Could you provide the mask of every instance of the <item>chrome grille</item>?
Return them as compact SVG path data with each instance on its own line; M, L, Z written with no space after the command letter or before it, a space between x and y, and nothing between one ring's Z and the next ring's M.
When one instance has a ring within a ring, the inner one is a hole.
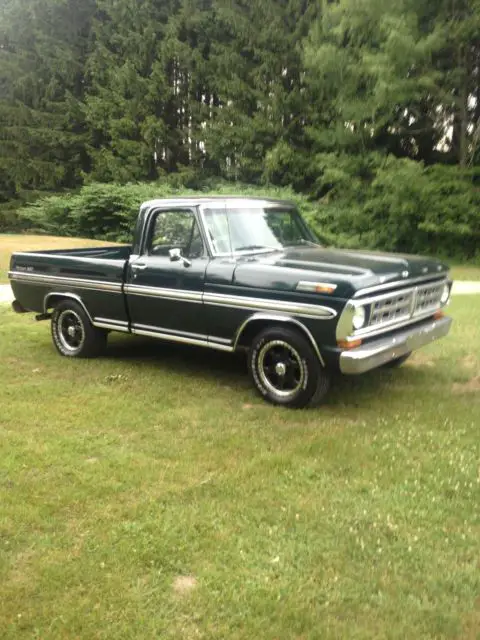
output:
M441 305L441 299L444 283L435 283L421 286L416 288L416 298L414 310L414 316L420 315L438 309Z
M369 324L370 327L377 326L402 320L410 317L412 309L413 297L413 292L411 291L394 294L372 303Z
M368 310L368 321L364 327L356 331L354 335L370 335L382 330L386 330L391 326L392 328L399 324L427 316L442 307L441 298L446 279L408 288L388 294L370 297L363 301Z

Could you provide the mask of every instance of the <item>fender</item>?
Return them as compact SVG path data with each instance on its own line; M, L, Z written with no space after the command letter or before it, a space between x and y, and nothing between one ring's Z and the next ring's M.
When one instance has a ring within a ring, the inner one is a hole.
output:
M258 321L279 322L291 324L300 328L300 329L311 345L321 364L325 367L325 363L323 359L317 344L308 328L301 322L289 316L278 315L274 315L263 313L255 313L244 321L240 326L236 333L233 343L233 349L236 351L242 335L247 326L252 322Z
M49 302L51 298L66 299L72 299L81 305L92 325L94 324L93 320L82 299L77 294L66 292L51 292L45 296L44 301L44 313L47 314L48 310L53 305Z

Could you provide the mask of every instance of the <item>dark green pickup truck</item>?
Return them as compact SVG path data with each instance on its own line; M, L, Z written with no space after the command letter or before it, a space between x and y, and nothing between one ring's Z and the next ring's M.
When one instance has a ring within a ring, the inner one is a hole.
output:
M72 357L92 357L104 350L108 331L119 331L232 352L243 349L248 352L249 369L256 388L270 402L298 408L318 402L327 394L331 370L355 375L380 366L399 366L413 350L447 334L452 321L441 310L449 302L451 285L447 267L434 259L413 256L336 250L321 247L293 204L278 200L228 197L210 198L154 200L141 205L132 245L79 250L13 253L9 275L16 300L12 306L17 312L36 311L38 319L51 319L53 343L61 355Z

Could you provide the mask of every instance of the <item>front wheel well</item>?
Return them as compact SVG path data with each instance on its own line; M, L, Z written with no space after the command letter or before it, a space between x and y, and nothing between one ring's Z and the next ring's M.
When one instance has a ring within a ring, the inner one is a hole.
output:
M255 338L260 332L268 328L279 327L283 328L287 327L293 329L305 338L314 350L322 365L325 366L325 364L318 347L309 330L300 322L292 318L270 317L260 317L256 318L252 318L242 325L238 331L235 342L235 349L249 349Z

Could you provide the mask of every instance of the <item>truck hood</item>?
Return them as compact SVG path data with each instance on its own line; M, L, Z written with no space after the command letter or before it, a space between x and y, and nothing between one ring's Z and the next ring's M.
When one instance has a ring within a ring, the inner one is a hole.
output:
M448 266L435 259L419 256L368 251L355 251L301 246L287 249L283 251L245 256L239 259L233 275L233 284L244 287L259 287L269 289L295 290L297 284L300 280L336 284L335 297L348 298L361 289L378 285L406 281L420 277L445 275L448 271Z

